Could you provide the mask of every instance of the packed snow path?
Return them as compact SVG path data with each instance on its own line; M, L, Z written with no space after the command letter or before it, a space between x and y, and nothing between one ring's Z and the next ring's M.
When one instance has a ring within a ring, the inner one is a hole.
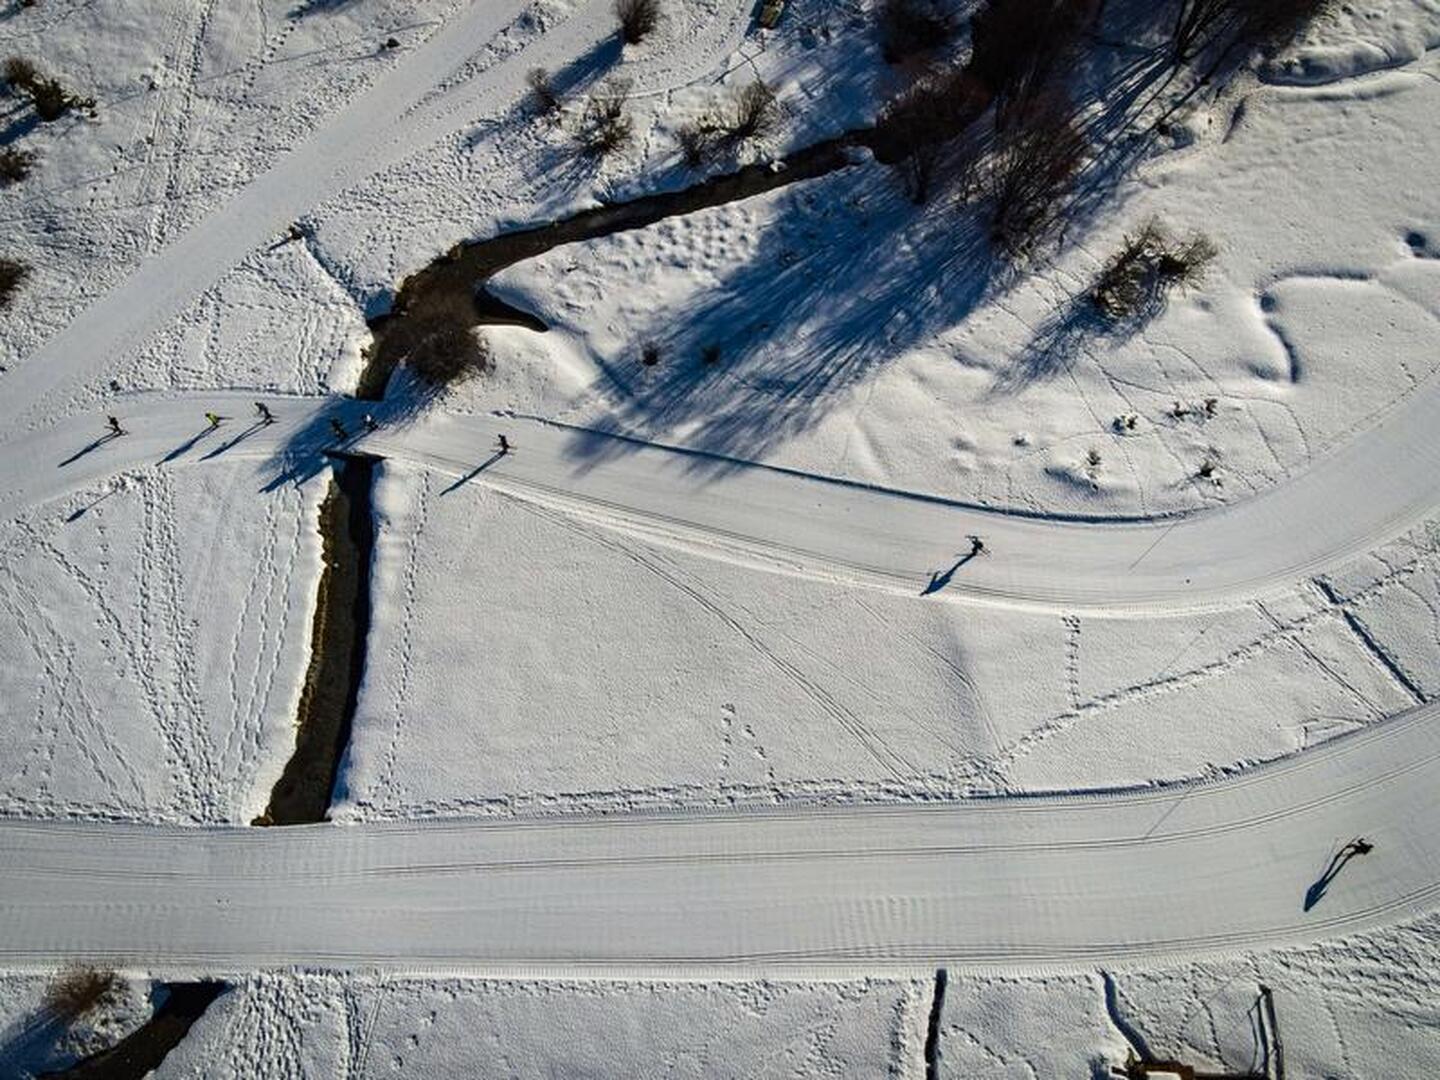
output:
M1020 967L1103 963L1330 938L1401 919L1432 907L1440 895L1440 835L1432 820L1440 781L1440 706L1430 705L1229 781L1141 793L975 801L942 807L887 807L266 829L215 829L11 821L0 824L0 964L48 966L67 959L148 968L168 975L295 964L411 971L522 972L724 970L761 971L949 965ZM1331 861L1359 835L1375 849L1340 863Z
M1102 522L1024 516L737 462L537 422L434 414L346 442L347 449L416 462L526 498L548 501L603 523L684 543L717 557L742 559L790 572L864 581L903 591L1090 610L1176 611L1228 605L1320 572L1412 528L1440 506L1440 443L1433 430L1440 409L1440 380L1431 380L1382 417L1378 426L1342 445L1293 478L1241 502L1162 521ZM254 423L253 394L129 398L116 405L131 433L85 450L103 434L103 415L81 415L6 445L0 470L0 516L95 482L110 473L163 460L173 467L246 457L257 459L257 487L323 469L322 451L337 444L327 421L333 416L355 434L367 409L384 418L383 406L346 399L270 399L279 421L264 428ZM218 431L206 433L203 413L210 409L232 416ZM986 554L966 559L972 534L984 537ZM508 456L493 453L501 432L516 446Z

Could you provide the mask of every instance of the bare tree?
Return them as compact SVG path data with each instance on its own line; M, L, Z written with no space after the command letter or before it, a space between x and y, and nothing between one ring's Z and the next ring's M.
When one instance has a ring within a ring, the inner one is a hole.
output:
M869 144L877 159L886 164L898 164L922 148L940 145L958 137L986 108L991 98L989 90L964 67L953 66L920 79L887 103L882 110Z
M1023 116L1001 136L989 163L986 186L991 206L991 241L996 250L1011 258L1025 258L1061 222L1064 197L1088 154L1087 141L1075 123L1070 103L1056 93L1030 103Z
M884 0L877 10L883 54L886 63L894 64L914 56L940 48L954 38L956 27L948 12L937 5L936 0Z
M614 12L620 23L622 37L626 44L637 44L656 29L660 20L661 10L659 0L614 0Z
M1302 28L1329 5L1329 0L1181 0L1171 37L1172 64L1178 68L1212 48L1218 49L1216 59L1201 81L1213 75L1236 48L1282 45Z
M913 204L922 205L929 201L935 185L937 172L943 159L943 148L939 143L919 144L895 165L905 195Z
M1034 100L1048 89L1078 48L1083 31L1092 24L1099 11L1099 0L986 0L971 19L972 56L968 69L988 86L995 96L997 130L1006 126Z

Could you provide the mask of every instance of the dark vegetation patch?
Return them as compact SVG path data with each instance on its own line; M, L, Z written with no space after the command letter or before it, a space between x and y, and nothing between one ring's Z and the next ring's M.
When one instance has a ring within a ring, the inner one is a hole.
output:
M6 84L15 92L28 96L38 118L43 122L51 122L59 119L72 110L82 110L93 114L97 105L94 98L77 96L64 87L57 79L44 76L31 61L22 57L11 57L4 62L3 73Z
M20 288L30 275L30 269L27 264L5 257L0 257L0 310L10 308Z
M68 1026L108 1004L113 1004L118 997L120 989L120 977L112 970L89 967L75 967L62 972L46 991L44 1007L47 1014Z
M626 44L638 44L658 28L661 12L659 0L615 0L613 8L620 25L620 33Z
M884 0L877 9L877 13L883 57L887 63L894 64L941 49L953 40L957 31L956 22L946 7L937 0Z

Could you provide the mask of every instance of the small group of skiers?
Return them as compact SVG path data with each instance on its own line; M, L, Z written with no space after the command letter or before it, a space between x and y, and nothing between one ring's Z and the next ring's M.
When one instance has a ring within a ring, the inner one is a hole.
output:
M267 426L276 422L276 416L264 402L255 401L256 424ZM340 442L349 441L350 432L338 417L329 417L328 422L332 432ZM107 419L108 438L115 438L129 434L117 417L111 414ZM208 410L204 415L209 430L216 430L228 417ZM497 453L502 456L510 454L514 447L504 433L497 436ZM366 432L373 433L379 429L380 423L369 412L362 417L362 423ZM973 544L972 554L982 553L984 546L979 537L971 537Z

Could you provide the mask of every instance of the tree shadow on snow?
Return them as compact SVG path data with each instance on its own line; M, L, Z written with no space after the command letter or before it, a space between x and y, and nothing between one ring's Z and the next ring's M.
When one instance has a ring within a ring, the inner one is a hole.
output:
M622 357L598 359L613 403L610 415L591 427L619 432L682 433L685 446L723 458L752 459L815 425L827 409L890 360L963 319L989 291L995 268L985 231L973 214L938 207L917 209L906 201L886 171L864 166L783 193L776 218L760 237L754 255L715 286L674 309L659 312ZM584 467L626 452L635 443L576 434L569 451ZM738 462L697 456L690 459L693 470L726 470ZM648 368L641 360L641 341L657 342L661 360Z

